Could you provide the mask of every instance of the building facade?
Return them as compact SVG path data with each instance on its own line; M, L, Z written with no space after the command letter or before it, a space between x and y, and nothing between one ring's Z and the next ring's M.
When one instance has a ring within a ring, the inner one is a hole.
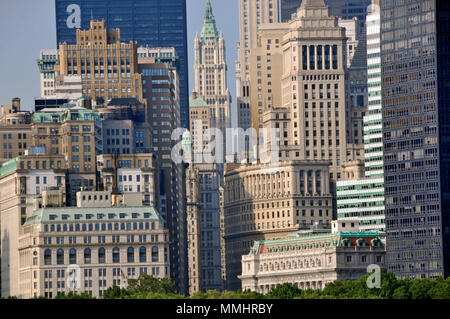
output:
M138 207L62 208L46 207L34 211L23 227L18 243L19 262L18 271L18 298L31 298L41 296L53 298L59 294L65 295L71 292L86 293L94 297L101 298L106 290L114 285L125 288L129 279L135 279L144 273L161 278L169 278L168 234L157 211L151 207Z
M81 77L82 87L82 94L89 97L97 104L102 104L114 98L135 98L141 101L143 100L142 84L142 75L138 73L137 44L132 42L125 43L121 43L121 30L117 29L111 30L106 29L106 25L104 21L91 21L89 29L76 31L76 44L69 44L65 42L59 44L59 65L58 69L60 76L75 75Z
M4 162L25 154L25 150L32 145L32 137L31 124L32 118L30 113L21 111L21 104L19 98L14 98L11 104L1 106L0 129L0 164Z
M63 155L65 160L65 165L69 171L67 183L67 205L76 206L76 193L80 191L82 187L88 190L95 190L96 186L96 155L101 152L101 123L99 115L97 112L79 107L70 107L72 108L46 109L34 113L32 128L34 146L43 148L45 153L49 155ZM52 165L51 162L46 165Z
M242 290L249 290L264 294L269 292L272 288L284 283L292 283L302 290L311 289L323 289L327 283L336 281L355 280L366 274L369 266L375 264L385 270L385 245L376 233L369 233L359 232L357 223L346 222L332 228L334 230L317 229L295 232L281 239L261 241L255 242L249 254L242 257Z
M450 7L447 1L381 1L381 73L383 121L384 163L386 210L387 254L388 270L393 272L400 278L436 278L442 276L447 277L450 272L450 234L449 229L450 185L448 179L450 173L449 158L449 140L448 136L450 124L448 71L449 63L448 38L450 30L448 20Z
M349 220L359 219L360 231L376 231L384 232L386 228L385 219L385 199L383 163L382 121L381 80L380 47L380 13L378 4L374 1L373 7L366 20L367 31L368 91L368 107L367 114L364 118L364 146L365 150L364 155L364 177L359 179L353 179L338 181L337 186L337 198L338 220Z
M104 20L106 30L120 29L121 40L127 43L136 41L138 46L159 47L174 47L179 57L180 97L180 114L182 127L189 127L188 118L189 114L188 107L189 90L188 79L188 62L187 55L188 51L186 27L186 0L153 0L144 2L136 0L121 2L106 0L92 2L84 0L55 0L57 45L64 42L71 44L76 44L76 29L89 29L91 19L98 20Z
M236 290L241 287L238 277L241 273L241 256L249 253L254 241L281 238L294 231L302 229L308 229L319 221L326 227L330 228L333 216L333 198L330 188L330 178L328 162L312 161L282 161L277 169L264 164L233 166L225 172L224 201L224 227L226 282L226 290Z

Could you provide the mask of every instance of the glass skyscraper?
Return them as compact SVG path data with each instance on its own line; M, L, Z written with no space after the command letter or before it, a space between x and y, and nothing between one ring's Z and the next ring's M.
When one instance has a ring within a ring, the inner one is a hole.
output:
M401 278L435 278L449 275L450 253L450 108L450 2L431 0L383 0L381 4L381 50L384 162L386 208L387 269Z
M365 20L368 6L371 4L371 0L324 0L329 7L330 15L340 17L346 19L352 19L354 16L361 20ZM281 22L283 22L291 20L292 15L296 13L298 8L301 4L303 0L279 0L280 15Z
M188 73L186 9L186 0L69 0L55 0L57 37L57 44L64 42L75 45L76 39L76 28L89 29L90 20L105 20L107 29L120 28L121 42L137 41L139 46L160 47L174 47L180 62L180 91L181 125L187 128L189 124L188 100L189 96L188 89Z

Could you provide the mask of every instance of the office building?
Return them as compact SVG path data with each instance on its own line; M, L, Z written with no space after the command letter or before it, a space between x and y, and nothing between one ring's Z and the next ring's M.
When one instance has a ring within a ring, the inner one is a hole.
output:
M57 45L61 43L76 44L76 29L89 29L91 19L104 21L106 30L120 29L121 41L127 43L131 41L139 46L158 47L174 47L179 57L180 67L179 72L180 82L180 114L182 127L188 127L188 60L187 56L188 52L186 28L186 0L155 0L145 1L133 0L120 2L108 0L95 1L77 0L55 0Z
M155 208L142 206L111 206L111 200L108 207L77 207L69 208L54 206L43 207L34 211L23 226L18 242L20 265L17 270L19 277L17 282L19 287L17 297L22 298L29 298L41 296L52 298L72 292L79 293L86 293L93 297L101 298L106 290L115 285L126 289L128 279L136 279L144 273L161 278L169 278L168 234L161 217ZM99 192L99 202L101 196L109 196ZM89 196L96 196L95 192Z
M59 48L59 64L57 67L60 76L77 76L81 77L82 90L82 95L90 97L95 104L101 105L114 98L135 98L141 101L143 100L142 84L142 75L138 73L137 48L137 44L132 42L125 43L121 43L121 30L117 29L111 30L106 29L106 25L104 21L91 21L89 29L76 31L76 44L60 43Z
M0 164L22 155L24 154L28 147L32 146L31 114L28 112L21 111L21 103L19 98L14 98L11 104L1 106L0 129Z
M79 107L69 107L71 108L48 109L44 109L40 112L34 112L33 117L32 131L33 139L33 145L44 149L44 153L50 155L61 155L65 157L66 166L69 171L68 177L67 196L67 204L71 206L76 206L76 193L83 188L87 190L95 190L96 186L96 167L95 162L97 154L101 153L102 149L101 138L101 123L99 115L97 112ZM45 163L51 166L54 162Z
M265 294L278 285L289 283L295 285L301 290L314 289L323 289L326 284L336 281L356 280L365 275L369 265L375 264L385 270L385 244L379 237L377 233L369 233L359 232L357 222L348 221L343 223L333 222L332 230L320 228L318 224L314 229L294 232L282 238L255 242L248 255L242 257L242 275L238 277L242 280L242 290L249 290Z
M34 198L47 191L55 188L60 192L61 202L65 202L66 171L67 167L63 155L47 155L43 154L41 149L31 149L30 153L15 158L3 164L0 169L0 202L1 212L0 216L1 234L1 256L2 260L1 267L2 280L1 293L1 297L15 296L19 296L20 292L18 284L19 282L19 239L21 228L31 214L34 208ZM53 166L49 165L53 162Z
M238 277L242 272L241 266L242 256L248 254L255 241L281 238L292 232L303 229L308 229L318 222L330 229L333 216L333 198L330 188L329 162L325 161L282 161L276 169L267 164L243 165L232 164L225 173L224 199L224 229L226 280L226 290L236 290L242 288Z
M386 227L385 222L385 208L383 162L382 119L381 80L380 47L380 16L378 7L375 1L372 10L367 17L367 50L368 72L368 109L367 114L364 118L364 176L352 178L348 178L337 183L337 210L339 220L352 220L359 219L360 231L377 231L384 232Z
M335 16L340 17L344 19L352 19L355 17L362 22L366 19L367 10L371 3L371 0L324 0L329 7L329 11L331 16ZM280 16L280 21L285 22L291 20L295 17L297 12L297 8L302 4L302 0L279 0Z
M449 144L450 121L449 112L449 49L448 37L450 32L449 25L450 4L445 1L388 1L381 1L381 74L383 122L384 165L386 208L387 258L388 270L393 272L400 278L427 278L448 277L450 268L450 223Z
M225 147L225 129L230 127L230 112L231 96L227 86L227 78L226 49L223 35L218 32L210 1L208 0L207 3L201 32L200 36L196 35L194 42L194 52L195 60L194 64L195 84L194 92L196 96L204 100L208 106L209 128L217 128L222 130L224 136L223 143ZM195 135L197 128L191 128ZM194 121L190 118L191 124ZM224 148L224 155L226 151Z

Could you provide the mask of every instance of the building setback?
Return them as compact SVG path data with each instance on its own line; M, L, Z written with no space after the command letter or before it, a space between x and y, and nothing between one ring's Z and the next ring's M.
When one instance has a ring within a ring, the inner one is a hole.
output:
M387 260L388 270L393 272L400 278L428 278L447 277L450 272L450 185L449 181L450 171L450 84L448 70L450 66L449 45L448 38L450 34L450 3L446 1L421 0L403 1L386 0L381 2L381 71L383 121L384 165L386 206Z

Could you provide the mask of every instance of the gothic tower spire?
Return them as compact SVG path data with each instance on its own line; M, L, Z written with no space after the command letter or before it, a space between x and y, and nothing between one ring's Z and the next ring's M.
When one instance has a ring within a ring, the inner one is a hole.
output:
M206 8L203 23L202 30L200 35L200 39L202 43L204 43L209 40L213 43L215 44L217 41L219 37L219 33L217 29L215 19L212 10L212 8L210 0L207 0Z

